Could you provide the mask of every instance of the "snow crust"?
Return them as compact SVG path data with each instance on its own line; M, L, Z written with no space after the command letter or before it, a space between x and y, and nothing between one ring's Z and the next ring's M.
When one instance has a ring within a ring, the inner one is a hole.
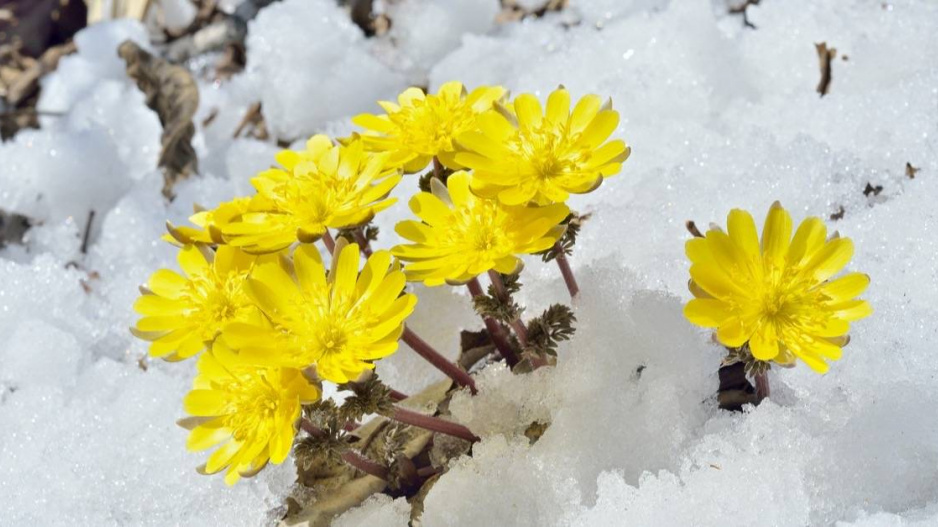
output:
M0 251L0 525L263 525L277 522L294 473L289 461L233 488L193 471L205 457L185 452L185 433L174 425L193 374L191 365L146 361L145 346L128 334L136 288L156 267L175 267L173 249L158 241L165 219L182 224L195 202L207 206L249 191L248 177L273 162L274 144L229 137L248 104L260 99L274 136L291 141L320 130L345 133L350 114L376 110L375 99L393 99L406 82L425 74L432 89L453 78L467 84L502 83L514 92L533 91L543 97L560 83L578 95L590 92L611 96L623 119L618 132L634 149L623 171L594 193L572 199L571 207L592 214L571 259L583 290L576 338L561 350L558 368L518 377L495 365L479 373L480 395L453 399L452 414L482 437L471 458L458 459L427 496L423 525L756 525L921 526L938 524L938 361L933 360L938 310L938 67L938 7L925 3L766 1L747 10L753 30L717 2L573 0L567 12L497 26L468 0L442 10L442 2L403 0L388 10L397 38L368 39L328 0L285 0L263 10L249 28L248 71L228 84L203 86L197 141L203 175L179 184L172 204L160 197L159 122L116 58L116 47L125 37L145 41L145 30L133 22L110 22L87 29L78 36L78 52L44 80L40 109L58 114L0 146L0 209L28 214L42 223L29 230L25 244ZM743 207L760 217L777 198L798 218L815 214L856 243L852 268L870 274L874 316L857 324L843 358L823 378L803 368L772 373L772 399L745 413L720 412L713 399L721 350L681 317L686 298L685 220L723 223L730 208ZM421 299L412 326L446 355L457 355L457 329L480 329L463 290L414 288ZM532 315L567 296L556 268L530 259L521 299ZM404 501L376 496L335 521L342 527L406 525L410 507ZM416 391L439 376L404 347L378 367L383 378L402 392ZM816 42L838 48L829 95L818 97ZM393 223L410 215L403 202L378 217L383 247L394 244ZM80 238L89 210L97 211L87 256L80 253ZM532 422L552 423L533 446L523 432ZM394 193L405 199L417 185L408 177ZM200 121L215 108L219 116L204 128ZM920 169L912 180L906 174L906 162ZM883 190L863 194L868 183Z

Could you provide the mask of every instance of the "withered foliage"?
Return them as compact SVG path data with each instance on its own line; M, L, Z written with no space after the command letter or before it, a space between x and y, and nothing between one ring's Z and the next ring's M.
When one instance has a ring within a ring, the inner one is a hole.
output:
M179 180L198 172L198 159L192 144L195 129L193 118L198 108L199 96L197 84L189 71L184 67L172 64L147 52L134 42L127 40L118 49L119 56L127 63L127 75L136 81L138 87L144 93L146 105L156 112L163 127L161 138L161 150L158 165L163 171L164 179L163 194L170 200L173 196L173 186Z

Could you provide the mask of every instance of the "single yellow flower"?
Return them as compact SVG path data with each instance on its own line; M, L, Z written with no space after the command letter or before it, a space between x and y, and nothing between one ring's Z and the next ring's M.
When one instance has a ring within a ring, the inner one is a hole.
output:
M506 90L499 86L481 86L469 93L460 82L448 82L441 86L437 94L426 95L418 88L409 88L399 95L397 104L385 101L377 103L385 110L386 115L361 114L353 118L352 122L368 130L362 136L368 150L392 152L392 161L409 173L423 170L435 155L444 165L453 169L463 168L455 161L454 139L459 135L476 128L477 115L490 109L493 103L505 96Z
M533 201L541 204L566 201L570 194L585 194L597 188L605 178L617 174L630 153L630 149L623 140L606 141L619 124L619 113L604 105L598 95L588 95L579 100L571 112L571 99L568 90L561 88L549 94L545 113L538 99L533 94L522 94L515 98L511 107L498 106L480 116L478 129L457 136L457 144L469 151L457 153L456 162L473 170L472 190L481 195L497 198L507 205L518 205Z
M283 259L257 263L247 281L247 292L269 319L267 324L245 323L228 325L223 338L243 356L261 364L306 368L314 364L320 378L337 383L344 383L357 378L366 370L375 368L372 362L396 352L404 326L404 321L413 311L418 299L413 294L402 294L407 280L388 251L377 251L370 257L359 275L359 249L356 244L346 245L340 239L328 277L316 247L304 244L295 250L292 263Z
M253 206L257 209L258 198L239 197L231 201L221 203L217 208L208 210L201 210L189 217L189 221L198 227L177 226L167 223L170 233L163 236L162 240L178 245L198 243L209 244L225 244L222 234L222 228L239 218Z
M184 398L184 408L192 417L179 423L191 429L186 446L190 451L200 451L218 446L199 472L214 474L226 468L225 482L231 486L242 477L252 477L269 462L280 464L285 460L291 450L302 405L318 401L321 395L319 389L308 381L299 369L259 366L248 362L219 342L199 359L193 389Z
M695 238L687 242L686 251L691 263L691 290L696 298L685 305L684 314L693 324L717 329L717 339L728 347L740 347L748 342L753 356L759 360L790 364L798 357L819 374L826 372L829 366L825 361L840 359L850 322L869 316L873 312L867 301L856 299L869 285L869 276L859 273L848 273L836 279L830 279L847 265L853 253L853 245L850 239L835 236L827 240L825 223L814 217L804 219L792 238L792 218L777 202L769 210L762 233L761 246L752 215L734 208L728 216L728 234L719 229L711 229L704 238Z
M386 166L387 154L366 153L360 140L353 140L345 145L335 145L325 135L317 135L309 140L305 151L299 152L286 150L277 154L277 161L283 168L274 168L263 172L251 180L262 202L222 228L223 237L229 243L252 253L276 252L296 242L311 243L319 239L329 227L339 229L360 225L368 221L378 212L393 204L395 199L386 197L402 178L397 169Z
M395 232L414 243L393 247L393 254L408 262L405 271L409 281L421 281L430 287L447 283L464 283L476 276L492 269L504 274L516 272L522 263L518 255L540 252L550 248L565 231L560 223L569 213L569 208L561 203L546 205L508 206L497 201L476 197L470 190L470 175L465 172L456 172L448 178L446 187L436 179L431 179L432 193L422 192L410 199L410 208L423 222L410 220L399 222Z
M132 330L135 336L152 342L149 355L169 360L182 360L195 355L211 344L229 322L256 319L261 315L243 289L245 278L257 258L233 247L221 245L216 252L199 245L186 245L178 253L178 263L185 276L168 269L161 269L152 274L147 283L143 294L134 304L135 311L143 316Z

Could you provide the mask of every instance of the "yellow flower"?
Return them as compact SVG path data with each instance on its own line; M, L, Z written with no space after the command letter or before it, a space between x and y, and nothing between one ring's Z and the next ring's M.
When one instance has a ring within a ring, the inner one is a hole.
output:
M423 281L428 287L446 283L464 283L478 275L492 269L505 274L516 272L522 263L518 255L536 253L550 248L564 232L564 227L558 224L570 213L568 207L561 203L542 206L507 206L497 201L477 197L470 192L470 175L465 172L456 172L448 178L446 188L436 179L431 179L433 193L423 192L416 195L410 200L410 208L423 222L410 220L397 223L396 233L415 243L395 246L392 251L394 255L408 262L405 271L410 281Z
M242 323L229 325L224 334L225 341L243 356L259 363L300 368L315 365L320 378L337 383L344 383L357 378L366 370L374 368L373 361L395 353L404 321L412 312L417 302L416 296L402 293L407 281L388 251L377 251L370 257L359 276L359 249L356 244L346 245L340 239L328 278L316 247L304 244L295 250L292 263L282 260L257 263L247 282L248 293L270 320L267 324Z
M135 336L152 342L149 355L169 360L181 360L195 355L210 345L227 324L233 321L243 321L259 317L259 313L243 289L245 279L256 258L234 247L222 246L215 252L198 245L186 245L178 253L178 262L185 276L168 269L161 269L152 274L141 297L134 304L135 311L143 316L132 330Z
M325 135L317 135L309 140L305 151L299 152L286 150L277 154L277 161L283 168L269 169L251 180L262 202L222 228L222 234L226 241L251 253L275 252L287 247L296 241L311 243L319 239L328 228L345 228L362 224L370 220L378 212L393 204L395 199L386 197L402 178L398 171L386 165L387 154L371 154L365 152L361 141L354 140L345 145L334 145Z
M363 139L370 150L392 152L392 162L410 173L424 169L435 155L445 165L454 169L462 168L455 160L454 140L459 134L475 129L477 115L491 108L492 104L503 97L506 92L504 88L497 86L481 86L469 93L460 82L449 82L441 86L437 94L426 95L418 88L409 88L398 96L398 104L381 100L378 104L386 111L386 115L361 114L353 118L354 123L366 129Z
M167 222L167 226L170 232L161 238L165 241L176 244L190 244L194 243L213 244L224 244L225 242L222 236L222 228L237 219L251 208L252 204L257 207L258 198L239 197L231 201L222 203L215 209L199 211L189 217L189 221L198 227L180 226L175 226Z
M320 390L308 381L299 369L259 366L248 362L217 341L211 351L202 355L197 364L198 371L193 388L184 399L184 408L192 417L179 423L191 430L187 442L187 448L192 451L201 451L217 446L200 472L214 474L226 468L225 482L231 486L242 477L252 477L269 462L278 464L283 462L291 450L302 405L317 401L320 397Z
M516 205L534 201L538 203L565 202L571 194L585 194L597 188L604 179L620 172L621 164L629 157L630 149L622 140L606 141L619 124L619 113L604 105L598 95L588 95L579 100L571 113L571 100L567 89L560 88L549 95L545 114L538 99L533 94L522 94L514 99L512 108L497 107L479 117L479 130L464 133L457 137L457 143L467 151L456 154L456 162L473 170L473 190L481 195L496 197L505 204Z
M829 370L826 361L840 359L850 322L869 316L873 312L868 302L856 298L868 287L869 276L859 273L849 273L832 280L848 263L854 251L851 240L835 236L827 240L825 223L814 217L804 220L792 238L792 218L777 202L769 209L760 243L752 215L736 208L728 215L728 234L718 229L711 229L704 238L695 238L687 242L686 250L691 263L691 290L696 298L685 305L684 314L695 325L716 328L719 341L728 347L741 347L748 341L753 356L758 360L789 364L798 358L820 374Z

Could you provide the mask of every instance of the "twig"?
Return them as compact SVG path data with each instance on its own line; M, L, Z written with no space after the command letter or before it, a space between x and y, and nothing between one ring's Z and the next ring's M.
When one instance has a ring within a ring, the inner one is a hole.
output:
M832 77L832 69L831 65L833 60L836 56L836 48L828 48L826 42L815 44L819 60L820 71L821 77L816 90L822 98L828 93Z
M87 254L87 251L89 243L91 230L93 221L95 214L95 209L90 209L85 228L82 239L80 250L81 254Z

